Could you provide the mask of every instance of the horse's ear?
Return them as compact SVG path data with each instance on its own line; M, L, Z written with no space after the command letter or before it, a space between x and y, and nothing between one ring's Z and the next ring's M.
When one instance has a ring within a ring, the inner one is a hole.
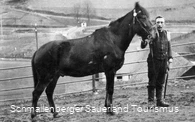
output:
M140 7L140 6L139 2L136 2L135 5L135 9L141 8Z

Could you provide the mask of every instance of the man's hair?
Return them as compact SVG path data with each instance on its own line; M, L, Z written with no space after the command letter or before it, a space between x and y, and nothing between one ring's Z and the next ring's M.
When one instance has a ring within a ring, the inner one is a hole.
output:
M161 16L157 16L155 19L155 21L159 18L165 18Z

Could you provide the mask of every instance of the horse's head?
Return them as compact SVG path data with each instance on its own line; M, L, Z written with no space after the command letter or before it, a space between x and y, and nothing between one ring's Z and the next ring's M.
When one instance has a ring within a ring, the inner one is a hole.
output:
M136 2L135 7L133 10L133 23L132 25L133 29L137 35L141 36L143 41L146 39L150 39L155 37L155 29L152 24L149 17L149 14L146 9L141 6L140 6L138 2Z

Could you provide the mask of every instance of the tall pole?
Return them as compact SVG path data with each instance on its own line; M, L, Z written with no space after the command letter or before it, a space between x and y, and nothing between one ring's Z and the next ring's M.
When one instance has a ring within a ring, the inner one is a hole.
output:
M2 27L3 22L2 21L2 17L3 15L1 13L1 42L3 39L3 25Z
M36 50L38 50L38 41L37 28L37 24L35 22L35 33L36 41L35 39L36 43L35 41L36 45Z

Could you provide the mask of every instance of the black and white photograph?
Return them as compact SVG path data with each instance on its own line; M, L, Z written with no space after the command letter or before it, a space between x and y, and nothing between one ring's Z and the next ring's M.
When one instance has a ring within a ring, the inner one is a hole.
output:
M0 122L195 122L195 0L189 0L95 0L0 0Z

